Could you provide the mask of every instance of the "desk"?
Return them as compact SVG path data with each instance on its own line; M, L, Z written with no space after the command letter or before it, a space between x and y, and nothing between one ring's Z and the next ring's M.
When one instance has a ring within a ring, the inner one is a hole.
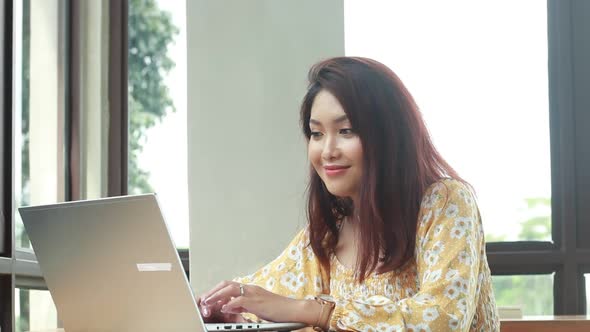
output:
M527 332L531 331L538 332L552 332L556 331L563 332L586 332L590 331L590 316L525 316L520 319L505 319L501 320L501 332ZM34 331L37 332L64 332L64 329L50 329L52 330Z
M541 332L551 332L555 331L566 332L586 332L590 331L590 316L582 316L524 316L523 318L515 319L505 319L501 320L501 332L526 332L530 331Z

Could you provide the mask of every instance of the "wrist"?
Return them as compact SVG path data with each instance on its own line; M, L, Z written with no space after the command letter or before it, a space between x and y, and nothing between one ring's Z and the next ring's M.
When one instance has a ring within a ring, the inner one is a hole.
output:
M314 330L323 332L329 330L330 326L331 318L336 305L333 298L328 295L320 295L315 297L314 301L320 305L320 313L318 317L317 321L314 326Z
M306 324L310 326L313 326L317 323L318 313L321 309L321 305L317 301L313 300L295 300L294 309L292 310L293 318L292 322L298 322Z

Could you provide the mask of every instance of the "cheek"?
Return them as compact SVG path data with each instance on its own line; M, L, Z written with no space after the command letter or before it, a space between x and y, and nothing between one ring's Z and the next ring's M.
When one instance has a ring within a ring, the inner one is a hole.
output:
M349 159L350 159L355 162L356 165L362 166L363 154L362 143L361 145L360 139L356 138L356 139L349 141L346 147L346 153Z
M318 145L313 142L309 141L311 142L308 145L308 158L309 160L317 171L317 167L320 165L321 157L321 149Z
M357 161L360 165L362 165L363 159L363 151L362 146L359 141L359 144L355 147L354 152L354 156Z

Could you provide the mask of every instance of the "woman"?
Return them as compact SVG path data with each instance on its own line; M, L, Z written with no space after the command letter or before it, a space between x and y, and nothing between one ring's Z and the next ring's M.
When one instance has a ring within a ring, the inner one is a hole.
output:
M381 63L365 58L339 57L322 61L311 68L309 75L310 84L301 106L301 124L308 141L308 155L311 165L308 201L308 226L298 234L284 252L275 260L250 276L223 282L199 298L199 304L205 320L241 321L245 318L282 322L302 322L323 330L378 331L421 330L500 331L485 250L485 243L480 216L472 190L441 157L432 143L418 108L410 94L396 75Z

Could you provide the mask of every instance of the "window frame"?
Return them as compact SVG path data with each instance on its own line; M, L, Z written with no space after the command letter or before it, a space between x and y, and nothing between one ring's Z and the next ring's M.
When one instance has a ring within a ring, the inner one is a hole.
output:
M584 266L590 264L590 250L581 246L577 238L588 238L590 234L590 208L580 209L584 204L580 197L590 197L590 186L583 185L590 174L590 149L583 149L583 142L590 140L590 135L579 128L590 127L590 117L583 112L590 107L590 99L582 93L583 87L590 84L590 75L577 75L577 73L590 73L590 41L577 36L590 36L590 24L584 21L584 17L590 15L590 3L578 0L570 1L548 0L548 55L551 168L552 200L552 232L553 242L501 242L487 243L486 248L489 264L493 275L537 274L554 272L554 315L586 314L585 288L583 272Z
M0 103L4 109L0 118L0 127L3 133L0 137L0 158L2 162L2 174L0 178L0 303L0 329L4 331L12 331L14 316L13 312L14 302L13 294L14 290L13 258L13 232L12 211L13 191L12 152L12 139L13 135L12 126L12 58L13 5L12 1L5 1L0 6L0 18L2 22L0 34L0 52L2 69L0 69L1 75Z
M14 240L14 150L14 130L13 117L15 113L14 97L13 57L17 56L14 52L15 24L22 24L22 17L20 22L15 22L15 0L4 1L4 6L0 6L0 16L5 20L0 34L3 38L0 42L2 49L0 62L4 88L0 92L0 103L4 108L0 122L0 127L4 134L0 136L0 157L3 167L0 181L0 331L15 331L15 288L48 290L34 252L23 248L16 248ZM75 0L59 0L59 10L66 19L60 23L59 32L61 37L60 54L59 102L64 111L60 130L63 134L59 141L64 148L63 160L59 160L65 171L65 179L59 184L64 186L64 197L66 201L81 199L80 141L80 78L81 58L79 29L81 23L80 6ZM107 196L127 195L127 73L127 0L109 0L109 87L110 113L108 152L109 161L107 173L108 177ZM189 265L188 250L182 248L179 253L184 270L188 274Z
M110 113L108 143L108 196L118 196L127 194L128 152L128 78L127 70L128 38L128 1L110 0L109 5L110 28L109 35L109 102Z

